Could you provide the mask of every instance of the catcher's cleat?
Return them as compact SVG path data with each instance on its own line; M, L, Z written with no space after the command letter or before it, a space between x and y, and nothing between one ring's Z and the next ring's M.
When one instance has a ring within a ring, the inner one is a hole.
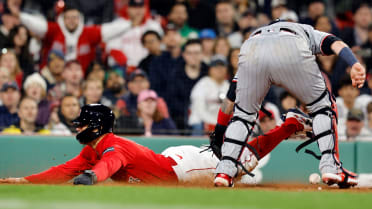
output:
M217 187L232 187L234 186L232 177L229 176L225 174L221 173L220 173L216 175L214 182L214 186Z
M304 113L300 110L296 108L291 108L293 109L289 109L286 115L286 120L290 118L293 118L297 120L303 127L303 131L307 132L312 131L312 121L310 117L306 114Z
M358 184L358 180L356 177L349 174L347 174L344 172L336 174L332 173L326 173L322 174L322 181L326 184L330 186L334 184L339 184L337 185L341 188L347 188L356 186Z

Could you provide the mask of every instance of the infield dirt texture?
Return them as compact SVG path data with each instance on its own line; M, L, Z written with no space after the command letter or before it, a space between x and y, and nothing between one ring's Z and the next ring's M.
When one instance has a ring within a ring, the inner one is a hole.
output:
M92 186L50 185L20 185L0 184L0 209L80 209L85 208L92 209L103 208L107 209L132 208L176 209L199 208L204 208L217 209L224 208L265 209L328 209L332 208L343 209L368 209L372 208L372 189L363 189L359 188L345 189L331 188L324 185L273 185L241 186L233 188L222 188L186 186L156 186L116 185L108 184Z

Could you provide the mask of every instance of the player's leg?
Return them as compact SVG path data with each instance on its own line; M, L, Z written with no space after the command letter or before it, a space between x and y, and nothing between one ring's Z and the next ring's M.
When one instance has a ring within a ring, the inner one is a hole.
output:
M219 161L217 157L210 151L205 151L204 153L202 148L189 145L184 146L177 146L168 148L162 152L162 155L173 158L172 159L178 164L172 167L178 178L179 182L184 183L182 182L195 183L199 183L203 184L212 182L214 175L214 171Z
M284 122L279 126L271 130L267 133L263 135L257 137L248 143L250 145L257 150L258 155L262 158L272 151L277 145L285 139L289 138L289 137L297 132L306 131L311 131L311 120L309 116L297 109L291 109L287 114Z
M227 128L224 141L222 148L222 158L216 169L216 173L215 186L232 186L232 178L236 176L238 171L238 166L248 139L250 135L256 119L259 108L271 84L268 73L266 73L266 63L264 59L266 55L263 52L262 47L263 39L253 39L244 44L241 49L241 54L239 62L239 67L237 75L238 81L237 85L235 106L233 118ZM248 152L244 152L244 156L250 153ZM259 155L255 157L259 160Z
M299 99L306 104L310 114L309 114L313 119L313 133L317 139L319 149L322 154L319 166L320 171L325 177L330 176L337 176L338 182L328 182L326 178L324 178L324 183L340 183L345 180L353 184L355 179L353 174L348 172L342 168L338 158L338 144L336 120L337 116L333 108L334 105L331 96L328 92L323 78L314 57L310 52L302 48L304 44L298 41L294 41L288 40L287 46L285 44L285 40L277 43L280 45L286 46L296 54L288 55L293 58L291 64L281 68L279 72L284 72L287 76L283 76L278 72L272 72L272 75L274 82L283 86L291 92ZM345 178L341 175L349 176ZM281 57L276 58L281 60Z

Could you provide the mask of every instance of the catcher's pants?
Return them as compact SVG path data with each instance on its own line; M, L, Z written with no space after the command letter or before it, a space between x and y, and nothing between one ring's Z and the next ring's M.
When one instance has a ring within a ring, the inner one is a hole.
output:
M170 147L163 151L162 154L167 157L171 157L177 164L173 168L178 178L179 182L195 182L202 183L208 180L212 182L214 175L214 171L219 161L219 159L210 151L201 152L203 149L194 146L187 145L183 146Z
M328 95L316 102L326 90L326 86L314 56L305 40L294 34L286 32L272 32L268 33L262 32L263 33L252 37L244 43L240 50L239 65L237 76L238 80L236 94L236 107L234 111L234 116L250 122L255 121L262 102L270 87L273 84L284 87L301 101L306 104L314 103L308 107L310 114L325 107L331 107L331 102ZM234 139L241 142L245 141L248 131L242 120L238 120L229 124L224 137ZM330 130L332 122L330 117L323 115L316 115L313 119L313 128L314 134L318 134L325 130ZM218 165L215 172L227 174L234 177L237 172L237 166L232 160L222 160ZM233 143L224 143L222 147L222 155L234 158L238 160L241 156L241 146ZM331 155L325 154L322 157L319 167L322 173L328 172L337 173L337 168L334 160ZM329 135L323 137L318 140L320 152L331 149L335 146L333 136ZM250 130L251 125L247 124Z

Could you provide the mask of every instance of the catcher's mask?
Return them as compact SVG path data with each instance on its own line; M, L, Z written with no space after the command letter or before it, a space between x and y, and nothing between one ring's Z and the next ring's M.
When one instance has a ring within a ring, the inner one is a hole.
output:
M86 144L96 139L106 133L113 132L113 128L114 124L115 116L110 108L101 104L89 104L82 107L80 115L73 121L74 126L81 128L87 125L87 128L77 134L76 139L82 144Z

